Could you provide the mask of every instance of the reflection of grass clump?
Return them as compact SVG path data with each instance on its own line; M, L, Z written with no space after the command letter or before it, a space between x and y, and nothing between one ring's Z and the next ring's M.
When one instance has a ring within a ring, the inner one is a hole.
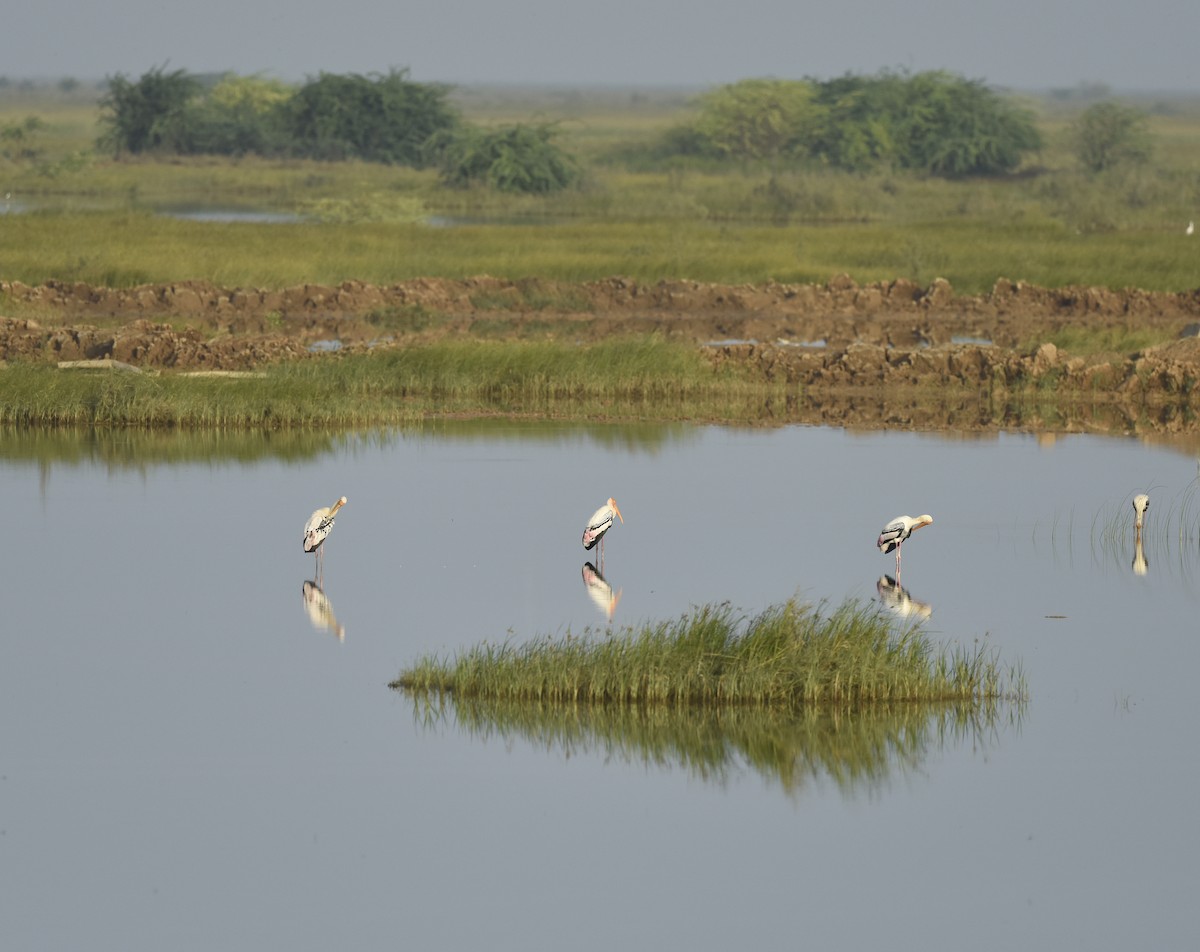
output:
M1018 672L1002 672L992 656L980 649L936 653L927 637L916 627L898 633L877 610L849 602L830 612L792 600L748 620L738 618L728 606L706 606L675 621L651 624L610 637L545 638L520 645L480 645L447 662L428 656L400 674L394 686L417 692L452 692L456 698L562 703L699 705L746 704L790 708L816 703L856 705L903 701L969 701L1023 695L1025 686Z
M427 704L415 697L414 713L429 728L451 720L474 736L503 739L524 738L540 748L572 755L596 752L609 759L668 769L680 767L706 781L723 782L747 767L794 795L829 778L845 794L878 790L893 777L919 769L929 755L968 738L974 747L989 746L1003 728L1002 717L1019 718L1022 705L966 704L880 704L854 711L826 705L783 711L746 705L694 708L658 706L545 704L458 699L452 704Z
M576 287L557 288L534 281L520 283L516 286L497 290L482 290L470 296L470 302L475 309L483 311L535 311L550 310L570 312L590 312L595 309L592 300L584 290Z
M388 306L374 310L365 315L365 320L372 325L381 329L401 333L418 333L435 327L445 322L446 317L418 303L396 306Z

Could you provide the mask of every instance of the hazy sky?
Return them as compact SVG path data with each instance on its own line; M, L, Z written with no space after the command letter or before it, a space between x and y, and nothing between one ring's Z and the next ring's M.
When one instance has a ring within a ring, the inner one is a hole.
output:
M15 78L136 76L157 65L197 72L261 73L297 81L321 71L371 73L404 66L420 82L675 85L712 85L757 76L830 78L847 72L872 73L882 68L942 69L998 85L1032 89L1098 82L1128 90L1197 90L1200 86L1195 50L1200 33L1200 0L908 0L699 0L606 0L586 4L565 0L196 0L184 4L166 0L41 0L7 6L0 27L0 75Z

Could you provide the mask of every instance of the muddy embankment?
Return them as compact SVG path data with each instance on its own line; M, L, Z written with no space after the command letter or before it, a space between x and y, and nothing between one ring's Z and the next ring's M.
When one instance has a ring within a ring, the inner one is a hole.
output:
M966 396L1037 391L1187 407L1200 400L1200 292L1164 293L1084 287L1049 289L1001 280L984 296L957 295L945 280L923 287L904 280L860 286L844 275L823 285L713 285L679 280L644 284L620 277L580 284L476 278L464 280L418 279L384 287L348 282L335 287L308 285L278 290L228 289L197 282L115 289L57 282L35 287L0 281L0 358L57 361L110 358L144 368L245 370L284 359L321 359L314 345L336 341L341 352L460 336L496 339L556 338L588 342L616 335L655 333L701 346L716 366L735 363L763 377L801 386L816 400L823 393L857 393L874 405L876 392L928 391L935 388ZM1064 327L1096 331L1151 330L1169 342L1137 353L1070 354L1045 341Z

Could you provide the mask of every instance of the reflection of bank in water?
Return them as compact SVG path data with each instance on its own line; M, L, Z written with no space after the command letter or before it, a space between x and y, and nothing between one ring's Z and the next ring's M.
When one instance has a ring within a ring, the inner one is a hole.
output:
M929 756L966 743L975 751L995 748L1005 728L1018 724L1021 702L975 705L904 703L872 706L858 710L822 705L785 712L755 706L677 707L658 705L551 705L457 699L436 702L414 695L416 718L428 729L439 730L450 721L472 736L509 745L516 738L562 756L590 755L669 770L681 768L706 781L724 783L753 771L792 797L831 781L846 796L880 791L893 781L920 770Z
M618 602L621 596L621 589L614 595L612 587L605 579L591 562L585 562L581 571L582 579L588 594L594 603L604 614L607 620L611 622Z
M890 611L902 618L927 619L932 615L932 606L925 602L912 598L908 591L895 579L890 576L884 575L877 581L877 594L882 604Z
M302 595L304 608L314 628L319 631L327 631L335 635L339 641L344 641L345 635L345 627L336 621L331 603L322 590L315 581L307 580L302 585Z

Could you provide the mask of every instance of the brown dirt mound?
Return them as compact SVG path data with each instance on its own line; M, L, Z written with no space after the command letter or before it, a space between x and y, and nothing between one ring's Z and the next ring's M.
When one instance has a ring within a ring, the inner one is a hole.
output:
M716 285L680 280L646 284L619 277L579 284L531 280L514 282L484 276L462 280L420 279L383 287L349 281L337 286L306 285L278 290L222 288L198 281L117 289L55 281L36 287L1 281L0 326L0 359L69 360L111 358L141 367L243 370L279 360L312 357L316 342L334 342L342 351L460 336L500 339L558 338L591 341L610 336L652 333L705 345L715 364L746 365L765 377L818 388L942 386L1011 387L1053 380L1056 387L1188 398L1200 376L1200 291L1165 293L1088 287L1047 289L1001 279L987 295L960 296L941 278L925 288L903 280L859 286L845 275L822 285ZM1077 357L1040 342L1060 329L1077 326L1101 330L1150 329L1177 342L1140 353Z

